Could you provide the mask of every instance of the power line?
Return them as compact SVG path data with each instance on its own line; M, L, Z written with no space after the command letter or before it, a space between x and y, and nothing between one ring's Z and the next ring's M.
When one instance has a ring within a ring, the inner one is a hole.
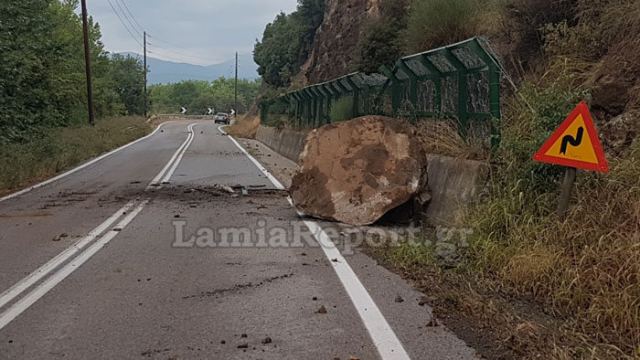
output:
M118 12L111 1L112 0L107 0L107 1L114 12L120 21L132 38L140 47L144 47L143 46L133 33L126 24L119 13Z
M215 61L212 61L199 55L189 51L182 46L177 45L167 41L159 38L153 35L148 34L148 36L155 41L166 44L174 48L179 49L179 53L162 46L155 46L156 48L170 52L180 56L184 56L195 59L200 61L204 61L210 63L208 65L215 64Z
M138 37L142 37L142 33L139 31L134 23L129 17L121 4L122 3L118 0L114 0L116 5L120 11L120 12L128 23L130 27L138 36Z
M120 0L120 1L124 7L131 18L135 23L138 27L140 31L144 32L145 30L145 29L137 20L126 4L126 0Z
M183 61L187 60L186 62L195 60L201 62L203 62L209 65L215 64L215 62L209 59L203 57L192 55L188 53L180 52L165 48L153 45L153 43L147 43L154 50L156 54L165 53L174 54L172 55L176 56L182 60L178 61Z
M189 57L186 55L171 51L172 50L161 48L154 47L150 50L148 50L148 53L155 54L168 60L177 62L186 63L193 63L194 61L207 63L203 66L214 64L211 60L202 58L197 58Z

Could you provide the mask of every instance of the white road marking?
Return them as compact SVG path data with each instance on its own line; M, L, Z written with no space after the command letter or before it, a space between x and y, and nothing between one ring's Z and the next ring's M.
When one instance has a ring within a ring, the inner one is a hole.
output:
M0 295L0 309L8 303L18 296L23 292L46 276L52 271L65 262L102 234L114 223L134 206L136 202L132 201L127 204L115 213L100 225L94 229L86 236L78 241L58 255L23 279L6 291Z
M242 147L233 137L229 135L224 131L223 127L227 126L221 126L217 128L221 133L228 136L231 141L235 144L264 175L273 183L276 188L280 190L284 190L286 188L271 174L270 174L268 170Z
M87 261L118 235L126 226L134 220L150 200L145 198L132 212L127 214L136 204L138 200L129 202L86 236L58 255L0 295L0 309L17 298L21 294L47 276L79 252L89 244L94 242L90 247L83 251L72 260L51 275L26 295L17 301L4 312L0 314L0 330L16 318ZM168 163L155 178L163 178L169 180L195 137L193 127L196 123L188 125L189 135L185 141L174 154ZM102 236L99 240L95 240L123 216L123 220L114 228Z
M356 274L330 238L318 223L313 221L303 221L319 243L355 307L382 359L387 360L406 360L410 358L404 347L378 307ZM284 189L283 185L263 166L238 143L233 137L228 136L233 142L258 168L279 189ZM220 126L219 131L226 135L226 133Z
M180 161L182 157L181 155L188 149L195 134L193 130L195 123L188 125L187 129L189 133L186 140L185 140L173 155L169 162L165 166L157 175L151 182L148 186L146 190L149 190L155 187L159 187L163 182L168 181L164 178L163 178L176 162L177 158L180 157Z
M157 133L165 124L163 123L156 128L153 132L148 135L107 153L100 156L81 165L62 174L56 176L43 182L37 184L12 194L0 198L0 202L2 202L19 196L52 183L70 175L88 167L114 154L132 146L151 137Z
M166 174L162 180L162 183L168 182L174 174L184 155L189 148L193 141L195 137L194 127L197 123L192 123L194 124L189 125L188 129L190 133L191 137L187 140L186 145L182 151L180 153L173 165L170 169Z
M113 239L132 221L137 217L149 200L145 200L123 219L117 226L118 231L112 230L108 232L91 246L62 268L13 305L0 315L0 330L7 325L45 295L52 289L79 268Z

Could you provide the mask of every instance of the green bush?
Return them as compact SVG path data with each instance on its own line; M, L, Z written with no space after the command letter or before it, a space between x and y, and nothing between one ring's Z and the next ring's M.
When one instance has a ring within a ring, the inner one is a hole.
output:
M353 110L353 106L354 98L350 96L346 96L339 99L332 104L330 115L331 122L338 122L352 119L354 116Z
M411 9L408 20L407 37L407 50L412 53L420 52L462 40L475 35L478 19L477 15L481 5L478 0L414 0L411 5Z
M359 56L358 67L359 71L367 73L377 73L381 65L392 65L401 57L404 47L404 32L406 32L408 11L407 0L384 0L381 4L381 12L382 16L378 19L366 25L362 35L358 44L358 52Z

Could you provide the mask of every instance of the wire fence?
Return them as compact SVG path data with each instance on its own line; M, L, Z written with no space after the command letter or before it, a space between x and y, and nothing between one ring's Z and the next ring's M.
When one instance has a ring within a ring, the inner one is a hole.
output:
M461 42L399 59L392 67L382 66L379 74L354 73L322 83L312 85L260 104L262 121L266 124L287 124L294 127L314 128L364 115L383 115L406 118L412 121L422 121L426 119L455 119L460 135L467 136L471 133L489 138L492 144L498 143L500 138L498 122L501 117L500 98L502 66L485 39L475 37Z

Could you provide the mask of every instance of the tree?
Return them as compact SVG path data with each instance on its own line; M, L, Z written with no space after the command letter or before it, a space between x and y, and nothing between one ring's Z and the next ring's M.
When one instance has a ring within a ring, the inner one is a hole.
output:
M144 68L138 59L128 56L127 57L117 54L111 57L110 76L115 92L116 92L128 115L140 115L144 114Z
M381 17L373 21L365 26L364 33L358 45L359 61L358 65L359 71L367 73L374 73L379 71L380 66L385 65L391 65L401 57L403 53L404 43L404 37L407 26L408 6L407 0L384 0L381 4Z
M316 32L323 20L325 4L324 0L299 0L297 10L291 14L280 13L273 22L267 25L261 41L257 41L254 51L254 60L259 66L258 72L267 84L277 87L285 87L289 86L292 76L296 74L301 66L309 56Z

